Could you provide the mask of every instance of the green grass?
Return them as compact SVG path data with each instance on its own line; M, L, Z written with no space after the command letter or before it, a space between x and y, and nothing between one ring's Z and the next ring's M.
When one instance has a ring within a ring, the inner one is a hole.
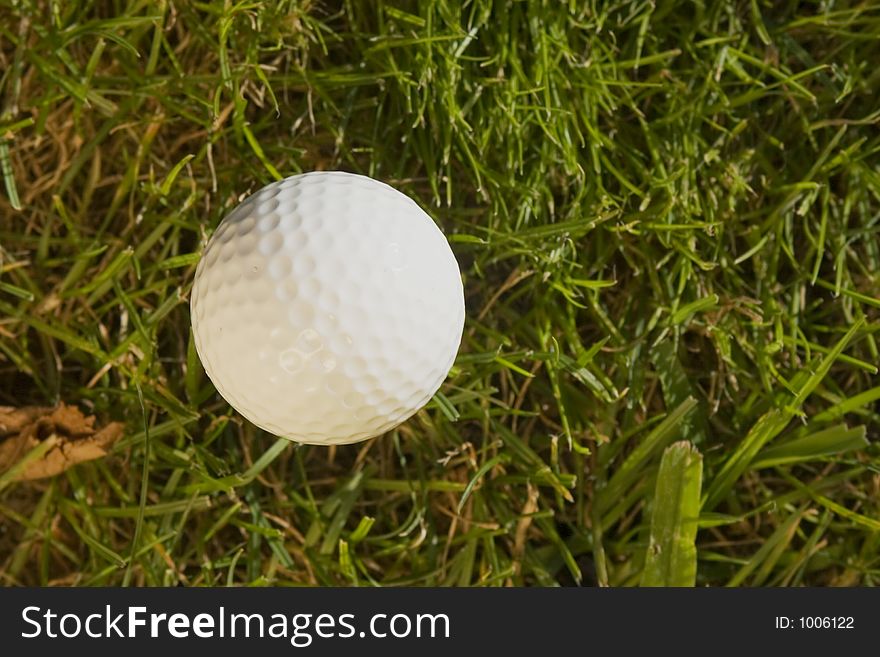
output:
M880 577L880 356L880 8L869 2L490 1L113 2L0 1L0 405L75 403L103 420L124 420L127 433L108 458L76 467L49 481L5 484L0 494L0 584L374 585L637 585L653 536L680 551L663 559L690 564L694 534L676 508L655 504L654 490L683 490L682 509L698 506L696 585L873 585ZM468 317L460 355L446 383L425 411L385 437L347 448L292 447L245 422L216 394L194 354L187 302L196 262L207 237L239 198L279 176L334 167L385 179L418 200L445 230L463 269ZM657 474L666 447L687 440L702 457L702 480L676 483L673 463L658 487Z

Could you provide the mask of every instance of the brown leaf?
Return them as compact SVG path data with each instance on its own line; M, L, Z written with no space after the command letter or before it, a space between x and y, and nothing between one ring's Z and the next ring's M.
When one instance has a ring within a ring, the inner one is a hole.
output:
M93 425L95 420L94 416L85 417L77 407L60 404L47 418L43 418L44 422L47 422L52 425L59 431L68 436L75 437L94 433Z
M123 423L113 422L98 430L94 430L95 416L85 416L77 407L63 404L55 408L35 407L14 408L10 407L0 407L0 473L15 466L33 449L49 439L54 443L42 456L26 464L14 476L14 480L30 480L54 476L79 463L103 457L111 445L121 437L124 427Z
M17 434L27 425L33 423L36 419L52 412L53 408L39 407L31 407L17 408L4 406L0 406L0 440L10 435Z

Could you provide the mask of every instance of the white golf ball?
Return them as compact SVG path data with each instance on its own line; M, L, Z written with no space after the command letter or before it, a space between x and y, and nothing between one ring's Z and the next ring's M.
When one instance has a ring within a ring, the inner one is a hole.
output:
M402 423L429 401L447 375L458 350L464 324L464 298L459 268L445 237L431 219L413 200L383 183L363 176L340 172L312 172L273 183L249 197L225 217L209 241L198 266L191 296L191 314L195 345L206 372L223 398L252 423L274 434L302 443L345 444L377 436Z

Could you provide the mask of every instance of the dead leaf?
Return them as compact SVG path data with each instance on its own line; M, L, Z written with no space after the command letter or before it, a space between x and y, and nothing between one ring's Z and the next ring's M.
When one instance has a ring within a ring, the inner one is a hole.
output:
M79 463L100 458L106 455L108 448L121 437L124 427L123 423L113 422L96 431L94 427L95 416L85 416L77 407L63 404L53 408L43 407L0 407L0 472L6 471L20 463L24 457L40 444L50 440L54 443L42 456L26 464L14 475L13 480L31 480L54 476Z

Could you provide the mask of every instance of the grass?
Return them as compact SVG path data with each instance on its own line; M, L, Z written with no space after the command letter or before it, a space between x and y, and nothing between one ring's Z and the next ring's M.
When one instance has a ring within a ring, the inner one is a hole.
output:
M558 2L548 0L193 2L0 0L0 405L71 403L128 428L110 456L40 482L6 484L0 492L0 580L3 584L110 585L637 585L651 545L678 545L681 553L651 568L677 566L698 585L874 585L880 577L880 384L877 374L880 310L880 9L870 1ZM463 269L468 316L461 352L447 381L426 410L384 438L346 448L292 447L242 421L214 391L194 353L186 301L204 240L239 198L280 176L335 167L387 180L421 202L445 230ZM661 456L681 440L689 459L702 458L702 487L692 467L669 465L658 487ZM686 498L655 510L654 491L669 489ZM693 526L680 512L700 508L694 549Z

